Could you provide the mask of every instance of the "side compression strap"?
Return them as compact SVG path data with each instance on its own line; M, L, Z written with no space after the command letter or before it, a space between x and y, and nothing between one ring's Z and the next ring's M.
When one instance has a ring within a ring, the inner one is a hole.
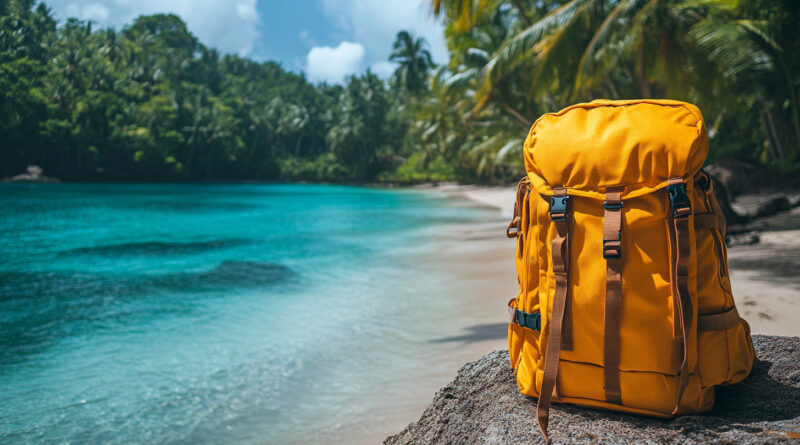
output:
M623 263L621 255L622 249L621 240L622 210L623 204L621 200L622 187L608 187L606 195L606 199L603 205L604 209L603 232L603 255L607 263L606 294L604 317L604 385L606 400L610 403L622 403L619 372L620 358L620 334L622 291L622 271Z
M527 200L527 193L529 190L529 181L528 176L524 177L518 182L512 220L507 227L506 232L507 238L514 238L520 236L521 230L523 207Z
M673 237L673 266L672 270L673 296L675 311L675 320L676 328L679 324L679 341L675 344L680 347L680 353L673 356L680 357L679 374L679 379L676 398L676 404L672 412L672 416L678 413L682 396L688 384L689 377L688 368L688 337L691 327L693 309L688 287L689 259L691 251L689 242L690 242L689 224L692 211L691 203L686 192L686 186L682 178L670 178L667 189L670 201L672 213L671 217Z
M568 241L570 213L567 208L569 198L566 194L566 188L556 188L551 200L550 216L556 228L556 233L552 241L551 247L555 284L552 312L548 326L548 337L545 352L543 377L537 405L537 416L540 428L546 443L550 443L547 431L549 416L549 410L556 383L559 361L562 344L562 329L564 325L568 288L568 270L569 246Z
M722 313L702 315L698 315L698 331L702 332L711 331L720 331L730 329L740 324L740 317L735 306L730 309Z

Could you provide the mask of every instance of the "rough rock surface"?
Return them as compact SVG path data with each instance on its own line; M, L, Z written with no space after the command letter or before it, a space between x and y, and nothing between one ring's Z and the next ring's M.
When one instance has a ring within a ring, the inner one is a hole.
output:
M554 443L716 443L735 444L800 443L800 337L752 336L761 363L746 380L740 384L716 388L716 407L709 413L666 420L556 404L551 408L549 434ZM510 369L507 351L496 351L464 366L454 381L440 389L419 420L409 425L400 433L385 440L386 445L411 444L522 444L543 443L536 420L536 400L520 395Z

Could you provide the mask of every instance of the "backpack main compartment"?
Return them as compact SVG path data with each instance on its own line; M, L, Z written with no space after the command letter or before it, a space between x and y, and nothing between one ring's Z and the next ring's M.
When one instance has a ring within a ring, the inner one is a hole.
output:
M548 417L540 396L547 368L555 369L545 402L553 401L663 417L707 411L714 405L714 385L735 383L747 377L754 363L754 353L747 323L738 316L731 293L724 240L725 222L714 196L711 178L700 170L709 149L702 115L694 105L670 100L603 101L576 105L541 117L532 127L523 149L527 175L520 183L509 235L517 238L516 263L520 292L510 303L509 351L520 392L540 399L540 422L544 433ZM547 360L551 324L558 328L558 346ZM686 201L682 208L676 210L676 200Z

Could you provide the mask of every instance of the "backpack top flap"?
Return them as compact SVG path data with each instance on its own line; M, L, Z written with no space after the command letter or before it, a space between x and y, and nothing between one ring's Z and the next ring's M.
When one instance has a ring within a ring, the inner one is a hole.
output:
M567 187L570 194L605 199L605 187L636 185L626 188L622 198L630 198L646 194L666 186L669 178L691 179L702 166L708 153L708 143L705 126L699 108L684 102L668 100L638 100L624 101L596 100L592 102L574 105L556 113L544 114L533 124L524 146L525 163L533 187L541 194L552 195L552 187Z

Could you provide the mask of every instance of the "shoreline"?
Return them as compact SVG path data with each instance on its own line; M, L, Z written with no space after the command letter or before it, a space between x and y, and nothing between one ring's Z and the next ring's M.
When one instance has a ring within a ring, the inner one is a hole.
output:
M518 293L514 261L515 243L504 236L508 220L504 212L504 203L496 198L505 196L506 189L495 187L448 185L444 186L406 189L439 194L460 206L490 210L485 218L471 222L457 222L439 228L432 240L411 255L424 263L416 266L424 268L439 276L433 293L447 317L436 322L436 328L427 332L423 341L426 352L410 360L391 378L392 384L385 391L387 398L375 401L371 393L360 405L369 412L369 423L362 420L353 424L349 432L339 430L335 437L324 437L329 443L366 444L381 443L387 436L395 434L420 417L436 391L453 379L464 364L499 349L507 349L507 318L506 303ZM443 317L439 314L420 313L415 318L419 320ZM513 209L513 189L509 208Z

